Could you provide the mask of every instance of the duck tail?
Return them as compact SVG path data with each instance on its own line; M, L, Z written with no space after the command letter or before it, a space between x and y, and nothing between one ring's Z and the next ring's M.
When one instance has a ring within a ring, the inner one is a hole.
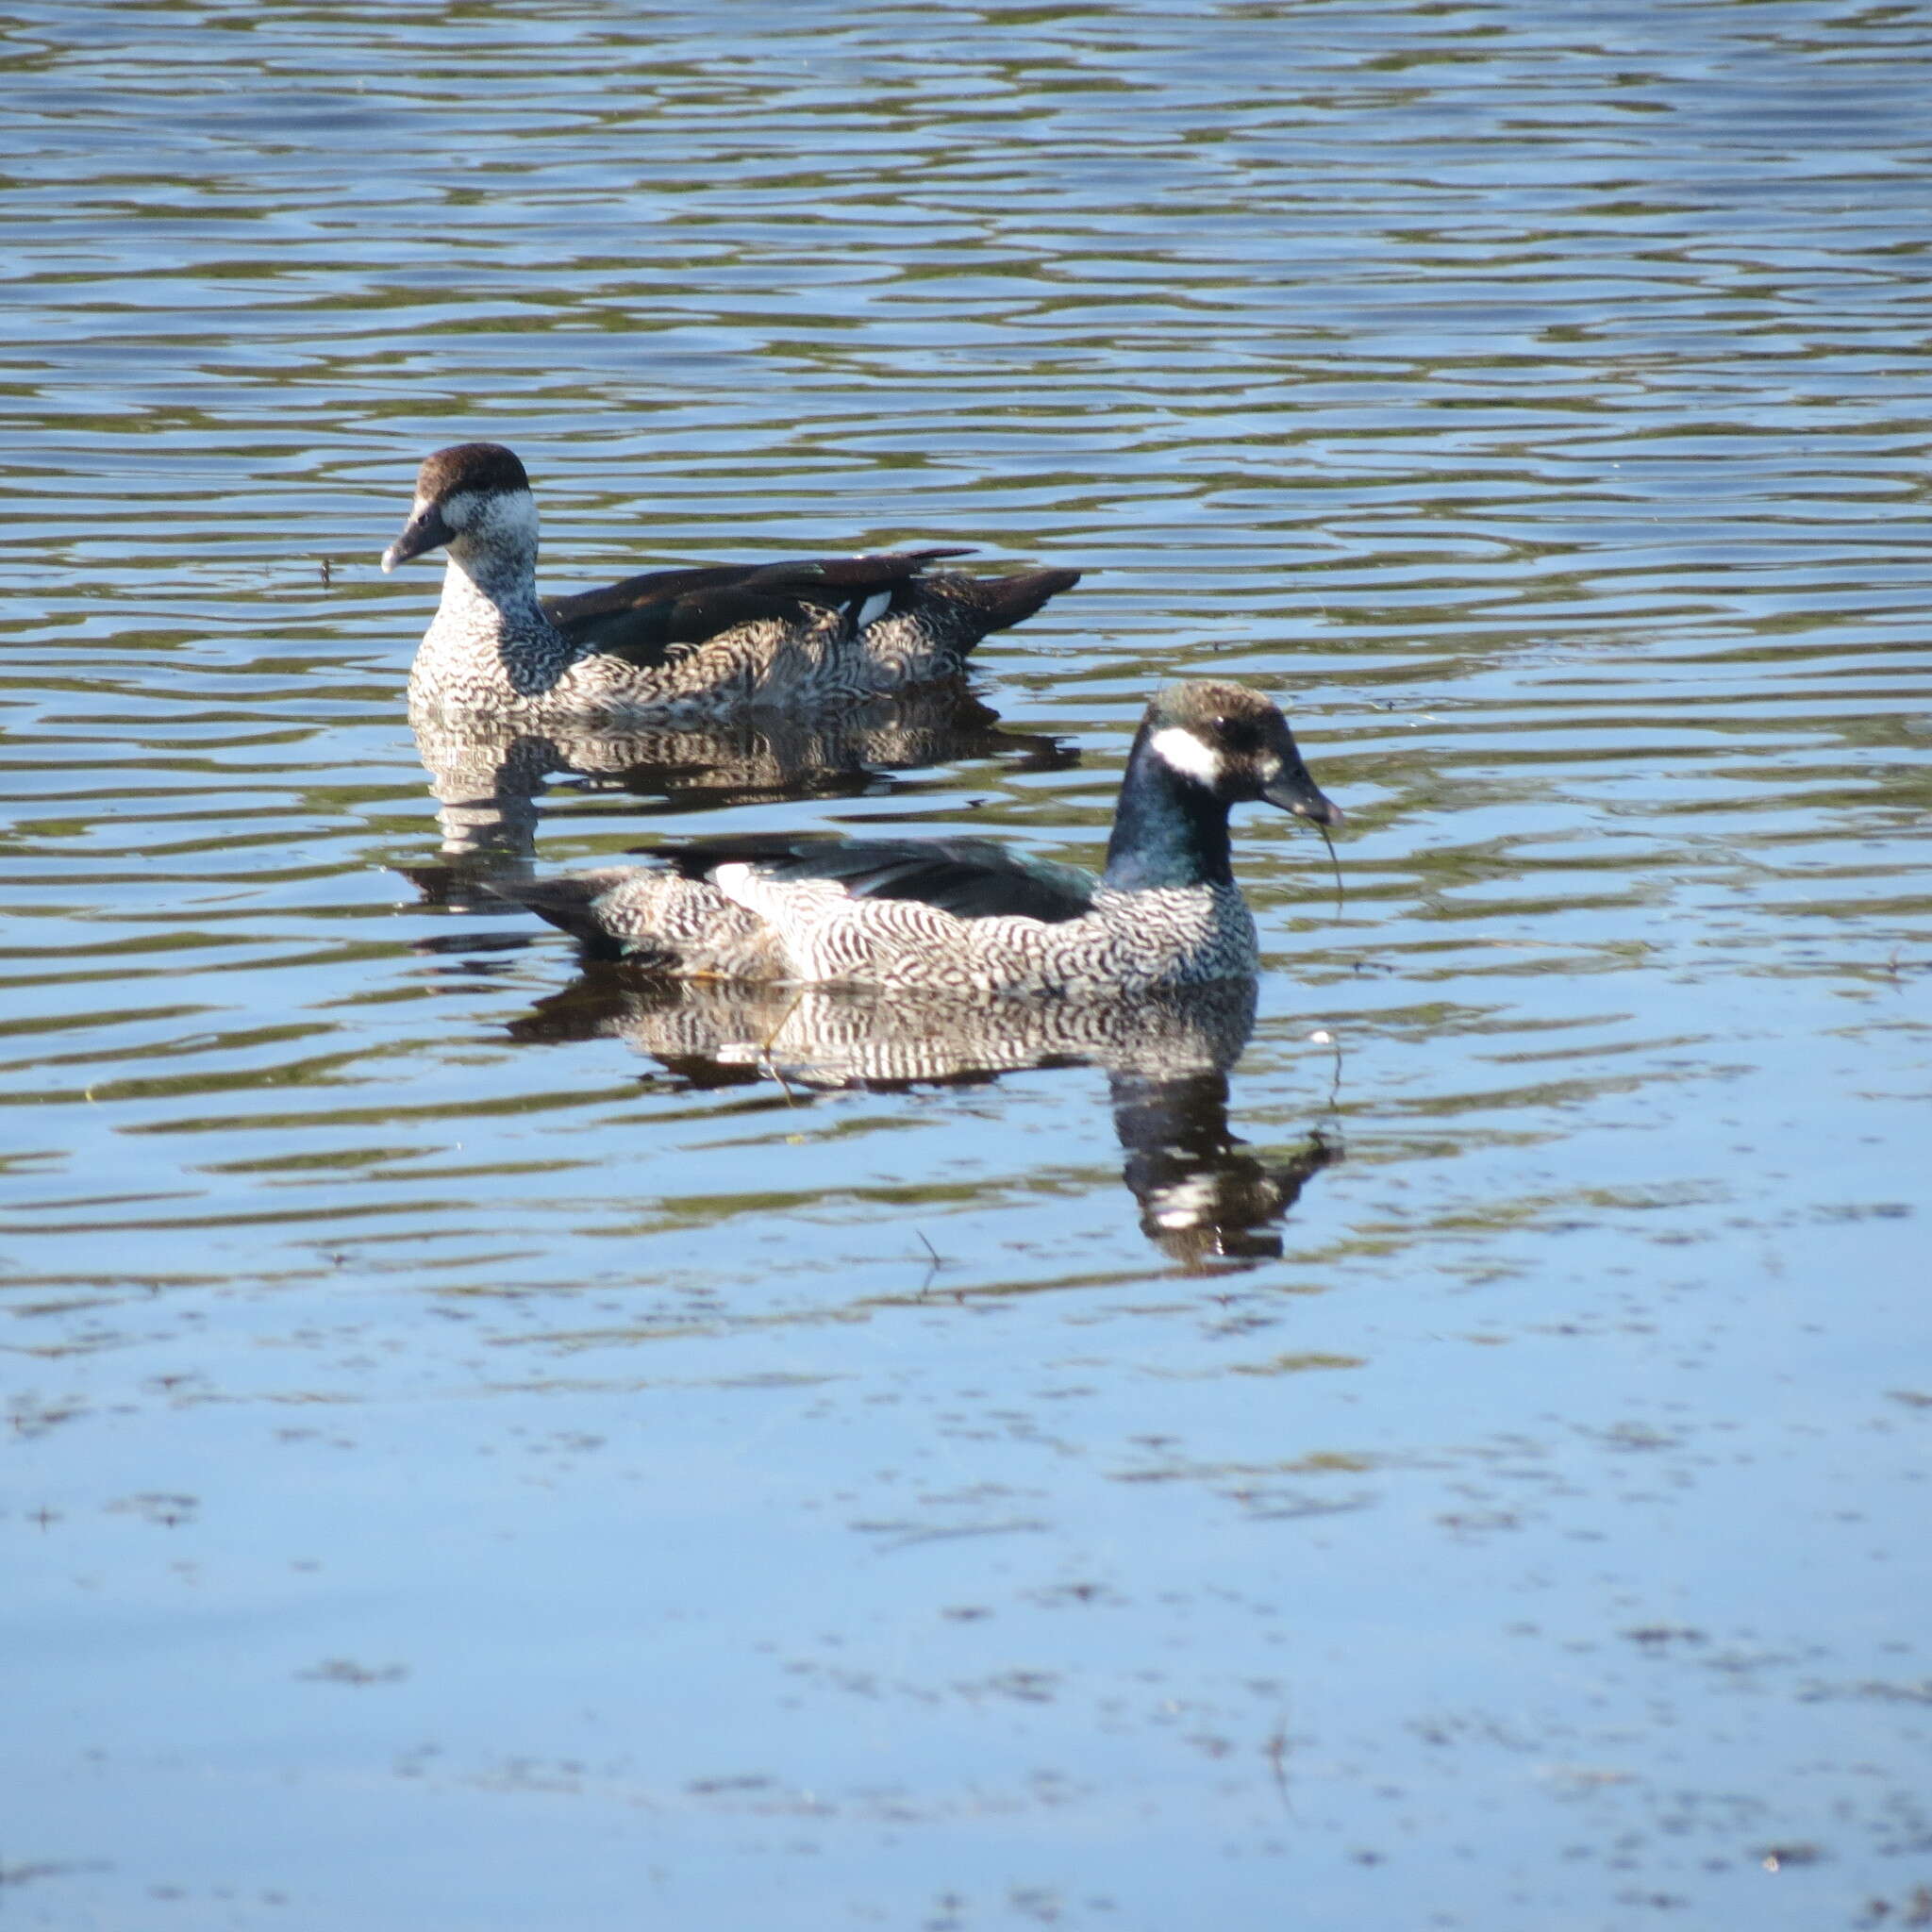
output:
M1039 611L1052 597L1078 583L1082 573L1071 568L1045 568L995 578L973 578L974 599L988 631L999 631L1020 624Z

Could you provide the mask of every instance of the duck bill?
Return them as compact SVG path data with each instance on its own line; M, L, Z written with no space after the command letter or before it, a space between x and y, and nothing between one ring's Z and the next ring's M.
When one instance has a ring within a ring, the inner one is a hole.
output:
M444 522L440 508L432 504L421 508L414 512L401 534L381 557L381 569L387 575L399 564L446 543L453 533Z
M1265 801L1327 829L1340 828L1345 822L1345 813L1321 791L1298 758L1287 762L1262 786L1261 796Z

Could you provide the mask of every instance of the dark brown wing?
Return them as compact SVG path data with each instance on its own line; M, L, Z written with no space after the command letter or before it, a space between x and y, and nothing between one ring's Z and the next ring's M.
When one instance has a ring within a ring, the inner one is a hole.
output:
M932 840L824 840L785 833L746 833L660 843L650 855L690 879L708 879L720 865L745 862L774 880L829 880L854 897L918 901L966 919L1019 915L1058 924L1091 912L1097 881L1075 868L1025 857L994 841L968 837Z
M695 646L743 625L771 621L795 626L821 622L828 608L841 610L856 624L874 598L899 595L931 562L966 554L958 548L935 548L903 553L658 571L636 575L598 591L542 600L547 616L572 641L650 667L663 663L675 648Z

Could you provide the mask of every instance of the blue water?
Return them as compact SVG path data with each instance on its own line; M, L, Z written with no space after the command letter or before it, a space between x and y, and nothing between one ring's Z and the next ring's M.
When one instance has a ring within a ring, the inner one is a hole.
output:
M1655 1L1567 13L1520 5L628 8L583 1L463 8L15 5L4 19L0 723L0 1915L27 1927L1890 1927L1932 1915L1925 1124L1932 1072L1932 663L1925 649L1931 29L1913 10ZM580 970L562 937L471 889L477 866L605 862L667 831L968 828L1094 863L1135 721L1161 679L1211 671L1276 694L1348 825L1337 851L1257 810L1235 840L1267 958L1252 1033L1176 1072L1166 1033L1079 1052L1020 1028L684 1003ZM662 562L949 541L1088 576L976 658L980 708L731 743L567 744L519 787L476 748L417 744L401 696L436 572L376 572L428 450L474 435L511 442L537 481L551 590Z

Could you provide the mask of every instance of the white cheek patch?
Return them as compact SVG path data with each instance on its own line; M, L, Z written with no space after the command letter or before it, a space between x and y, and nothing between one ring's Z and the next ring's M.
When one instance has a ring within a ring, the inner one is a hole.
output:
M1209 788L1218 787L1224 774L1221 754L1184 727L1170 726L1156 732L1149 741L1149 748L1174 770Z
M481 523L501 539L521 546L535 544L538 533L538 514L534 498L528 491L518 491L491 498L478 517L479 500L466 491L444 506L444 518L455 529ZM461 505L461 519L453 513L458 506Z

